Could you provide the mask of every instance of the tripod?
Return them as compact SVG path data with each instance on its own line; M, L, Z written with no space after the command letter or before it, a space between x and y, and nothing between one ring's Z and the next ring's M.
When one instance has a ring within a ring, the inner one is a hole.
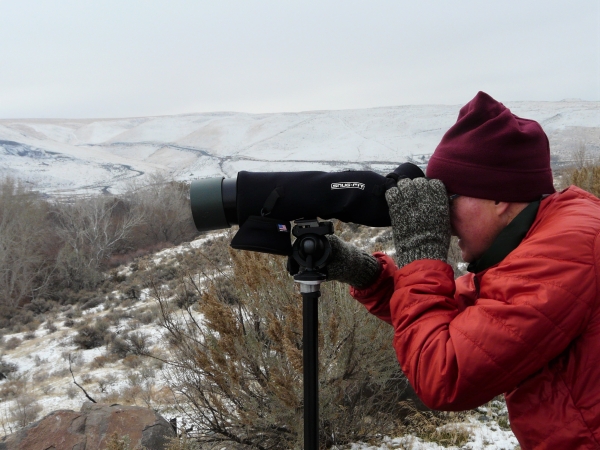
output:
M297 238L292 246L292 255L288 261L288 271L300 285L300 290L303 300L303 365L304 387L304 449L309 450L319 450L319 407L318 384L318 299L320 295L320 284L327 279L323 272L332 249L325 235L333 233L333 222L320 222L315 219L297 220L292 230L292 234Z

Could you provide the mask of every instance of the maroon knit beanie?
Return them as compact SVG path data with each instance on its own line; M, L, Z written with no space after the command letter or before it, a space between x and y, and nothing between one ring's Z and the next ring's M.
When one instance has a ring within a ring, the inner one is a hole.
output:
M429 178L440 179L445 185L449 193L465 195L471 197L510 202L528 202L538 199L543 195L555 192L550 164L550 154L548 137L537 122L515 116L510 110L484 92L480 92L460 110L457 121L445 134L429 161L426 172Z

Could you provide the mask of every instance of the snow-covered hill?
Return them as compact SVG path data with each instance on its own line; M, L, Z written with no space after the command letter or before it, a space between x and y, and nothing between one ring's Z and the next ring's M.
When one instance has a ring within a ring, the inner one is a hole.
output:
M222 112L156 117L70 120L66 119L0 119L0 174L9 174L35 183L39 189L51 194L69 194L105 190L117 192L124 181L157 171L167 171L181 180L218 176L233 177L240 170L265 171L334 170L357 169L386 173L404 161L426 162L444 133L456 120L460 105L439 106L406 106L336 111L315 111L295 113L255 114ZM550 138L554 164L564 163L581 143L585 144L590 155L600 155L600 102L566 100L559 102L515 102L506 104L515 114L539 121Z

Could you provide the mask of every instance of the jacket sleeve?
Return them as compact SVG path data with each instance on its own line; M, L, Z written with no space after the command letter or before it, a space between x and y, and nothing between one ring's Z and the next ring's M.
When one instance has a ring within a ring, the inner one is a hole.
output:
M391 315L389 305L392 296L394 292L394 274L398 270L396 265L392 258L383 253L378 252L373 255L377 258L382 268L379 276L375 282L367 288L361 290L351 286L350 291L351 295L358 301L365 306L370 313L392 325ZM474 304L476 297L475 287L472 274L467 274L456 280L457 285L456 292L457 307L461 312L466 307Z
M389 304L392 324L395 330L394 345L401 366L421 400L432 409L461 410L474 408L511 389L536 372L562 352L583 329L589 318L592 299L596 297L595 275L589 265L572 261L555 261L551 264L526 257L487 271L476 304L464 307L461 293L457 293L451 267L441 261L427 260L415 261L394 273L395 289ZM576 279L576 283L565 284L564 279Z
M394 291L394 277L397 267L392 258L382 252L378 252L373 254L377 259L382 269L376 281L369 287L361 290L351 287L350 292L352 296L366 307L369 312L384 321L390 324L392 323L390 313L389 303Z

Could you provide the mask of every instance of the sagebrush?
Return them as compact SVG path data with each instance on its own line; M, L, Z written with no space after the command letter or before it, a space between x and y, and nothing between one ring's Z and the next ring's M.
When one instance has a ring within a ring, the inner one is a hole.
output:
M193 427L200 442L222 448L224 443L241 448L302 448L303 405L302 374L302 298L286 270L284 258L249 252L231 251L231 270L181 278L175 290L178 298L169 298L173 291L154 286L154 294L161 306L162 325L169 345L165 371L180 413ZM365 440L393 430L401 414L399 403L409 391L407 382L400 370L391 346L392 328L371 315L349 295L347 285L330 282L322 285L319 303L319 355L320 441L323 447ZM193 292L199 299L193 306L185 301Z

